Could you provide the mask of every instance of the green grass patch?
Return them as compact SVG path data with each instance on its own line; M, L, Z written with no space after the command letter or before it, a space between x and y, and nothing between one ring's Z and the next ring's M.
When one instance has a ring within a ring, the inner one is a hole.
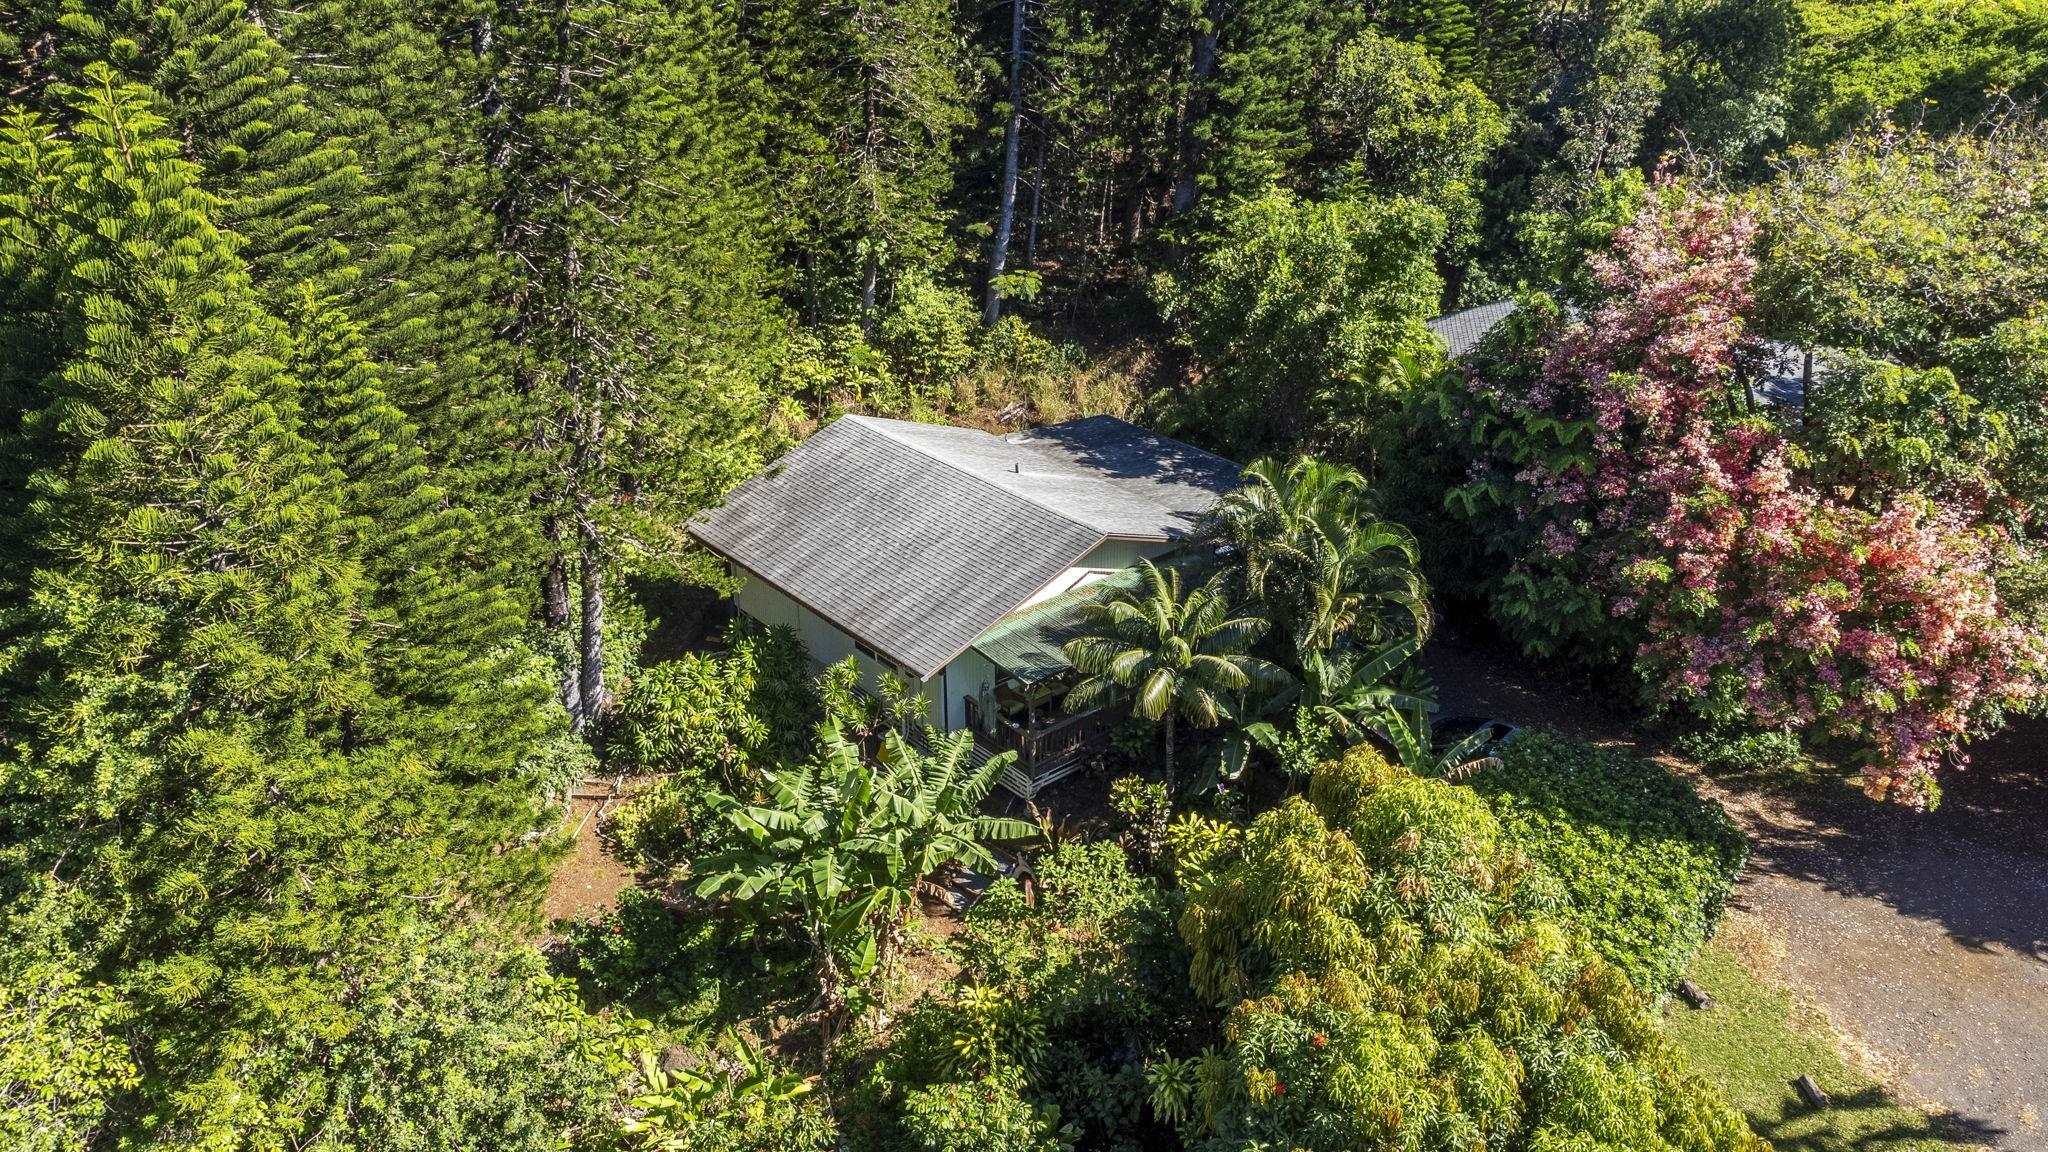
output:
M1978 1147L1970 1140L1944 1130L1942 1121L1896 1100L1873 1078L1849 1065L1839 1053L1825 1023L1798 1010L1789 997L1759 981L1723 943L1703 947L1692 966L1692 979L1714 999L1712 1008L1693 1011L1674 999L1665 1007L1666 1032L1689 1058L1695 1071L1722 1090L1726 1097L1779 1152L1951 1152ZM1810 1109L1792 1085L1800 1074L1810 1074L1832 1101L1826 1110Z

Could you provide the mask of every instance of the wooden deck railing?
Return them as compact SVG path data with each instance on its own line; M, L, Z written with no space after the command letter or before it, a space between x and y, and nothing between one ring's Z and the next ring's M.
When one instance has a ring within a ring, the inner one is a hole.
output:
M992 752L1015 751L1019 757L1017 767L1029 778L1044 783L1048 776L1100 754L1107 749L1114 726L1114 714L1107 709L1097 709L1030 728L998 717L993 734L976 729L975 739Z

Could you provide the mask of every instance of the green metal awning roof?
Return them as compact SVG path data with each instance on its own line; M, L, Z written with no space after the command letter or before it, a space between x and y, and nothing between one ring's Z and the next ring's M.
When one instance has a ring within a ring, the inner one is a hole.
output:
M1114 587L1135 587L1138 570L1127 569L998 620L971 645L1001 671L1027 685L1039 683L1070 668L1063 651L1064 644L1082 634L1083 608Z
M1143 578L1142 568L1132 566L998 620L970 646L1009 676L1026 686L1040 683L1071 668L1062 650L1067 642L1083 634L1084 606L1113 591L1138 588ZM1199 551L1186 550L1155 562L1164 570L1179 570L1183 585L1200 579L1214 559Z

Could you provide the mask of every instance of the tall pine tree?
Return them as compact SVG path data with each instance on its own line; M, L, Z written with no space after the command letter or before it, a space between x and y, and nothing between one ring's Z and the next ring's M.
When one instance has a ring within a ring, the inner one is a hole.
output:
M505 243L523 272L518 317L520 376L538 413L533 451L545 474L538 510L544 537L555 546L544 587L551 623L576 606L574 677L563 694L579 727L599 718L608 706L606 597L618 575L674 572L688 516L715 500L757 466L765 400L762 379L781 326L755 84L733 25L714 2L559 3L526 11L524 21L501 31L523 87L512 91L519 141L509 160Z
M777 185L785 189L782 207L789 224L807 317L816 323L856 319L871 333L895 276L940 265L951 255L941 205L952 187L957 134L971 122L965 41L951 0L856 0L827 6L804 0L764 0L750 11L746 33L762 60L772 105L768 141Z
M11 538L0 573L0 823L8 829L0 885L13 915L54 881L84 963L142 1012L140 1097L127 1102L167 1143L201 1145L270 1125L294 1075L281 1054L304 1038L347 1030L350 972L419 916L505 890L521 867L497 855L536 819L510 744L535 727L517 696L478 701L504 617L489 596L465 595L462 575L380 589L402 564L445 567L465 533L426 510L434 491L407 461L404 430L340 351L313 361L330 383L319 406L302 406L295 342L262 306L215 200L155 109L161 99L91 64L61 134L49 120L17 111L0 138L0 268L5 407L0 422ZM398 442L389 454L358 440L331 456L314 438L368 418ZM430 688L416 678L430 668L457 681ZM346 347L345 329L308 347Z

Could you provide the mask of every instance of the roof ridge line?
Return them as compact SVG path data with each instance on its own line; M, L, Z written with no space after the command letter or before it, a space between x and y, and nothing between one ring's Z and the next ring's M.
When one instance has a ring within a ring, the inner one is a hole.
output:
M1099 527L1081 520L1035 497L990 480L950 460L926 451L914 442L889 430L886 425L903 422L861 414L849 413L841 419L851 418L860 422L861 426L870 427L893 442L917 452L925 458L987 487L1019 499L1070 524L1096 534L1098 546L1112 537ZM930 425L936 427L973 432L1015 446L1013 442L978 429L964 429L951 425Z

